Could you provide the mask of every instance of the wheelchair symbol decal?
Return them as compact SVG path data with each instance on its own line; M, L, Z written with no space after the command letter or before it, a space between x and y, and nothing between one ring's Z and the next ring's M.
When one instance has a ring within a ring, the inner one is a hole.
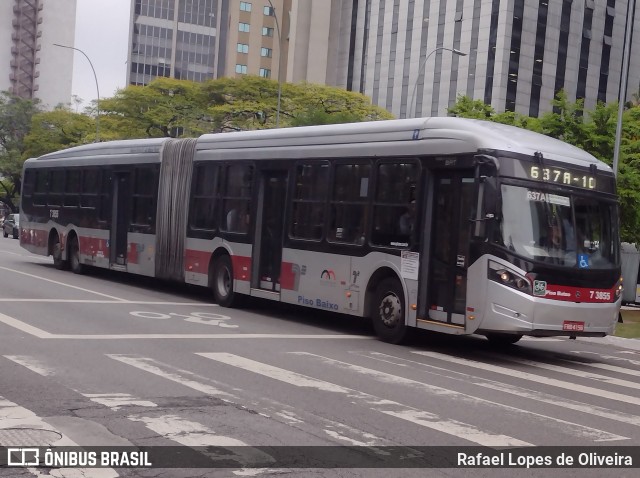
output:
M165 320L174 317L182 318L187 322L197 323L207 325L218 326L224 328L237 328L239 325L229 324L224 321L230 320L230 317L224 315L206 312L192 312L188 315L173 313L162 313L146 311L133 311L129 313L135 317L160 320Z
M588 255L584 254L579 254L578 257L579 268L589 268L589 259Z

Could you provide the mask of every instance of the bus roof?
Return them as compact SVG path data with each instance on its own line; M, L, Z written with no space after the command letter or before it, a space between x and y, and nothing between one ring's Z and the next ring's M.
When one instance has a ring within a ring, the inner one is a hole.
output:
M199 138L197 149L202 150L278 147L279 146L312 146L353 143L367 143L422 140L426 141L447 139L465 143L470 153L480 150L492 150L518 153L532 156L537 152L541 152L543 157L566 161L570 163L583 166L596 163L600 169L611 170L607 165L583 150L551 137L521 128L488 121L453 117L421 118L300 127L212 134L205 134Z
M87 144L66 149L46 154L35 159L38 161L44 160L79 158L84 158L96 156L104 156L134 154L147 153L159 153L162 145L168 138L152 138L148 139L143 139L121 140Z
M585 166L596 164L600 170L611 171L610 167L585 151L561 141L542 134L511 126L487 121L453 117L432 117L329 125L311 126L201 135L197 141L197 149L201 151L240 150L260 150L262 155L267 148L280 148L319 147L333 145L385 143L389 145L399 142L412 143L411 154L423 150L422 142L442 145L443 141L455 141L455 153L474 153L480 150L491 150L529 155L540 152L545 158L564 161L570 164ZM169 138L151 138L93 143L51 153L39 157L34 161L77 158L86 160L102 156L122 156L159 153L162 146ZM446 148L441 147L436 154L445 154ZM435 149L426 150L434 154Z

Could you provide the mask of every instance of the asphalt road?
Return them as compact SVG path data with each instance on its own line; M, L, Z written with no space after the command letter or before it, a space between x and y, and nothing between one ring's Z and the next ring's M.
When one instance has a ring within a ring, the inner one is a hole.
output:
M50 258L34 256L21 249L15 239L0 239L0 446L177 446L196 463L196 455L212 456L227 448L237 460L225 468L106 468L86 470L67 468L0 468L0 476L112 477L199 476L554 476L637 476L638 455L631 468L555 469L438 468L434 469L385 468L412 461L413 453L437 454L479 446L491 450L513 447L534 450L541 446L572 447L570 454L596 446L604 455L627 455L626 447L640 445L640 350L635 341L544 339L524 339L517 345L504 350L493 350L484 338L420 334L407 346L394 346L377 341L365 321L254 300L239 309L224 309L212 303L206 290L105 271L94 271L83 277L54 269ZM356 453L351 467L323 468L327 463L342 463L341 448L306 448L302 447L369 446L366 456ZM283 466L282 453L296 457L299 467ZM167 460L176 449L167 449Z

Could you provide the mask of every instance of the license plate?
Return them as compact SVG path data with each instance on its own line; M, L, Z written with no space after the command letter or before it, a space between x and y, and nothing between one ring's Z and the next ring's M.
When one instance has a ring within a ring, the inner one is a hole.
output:
M584 331L584 322L572 321L564 321L563 324L563 330L566 331Z

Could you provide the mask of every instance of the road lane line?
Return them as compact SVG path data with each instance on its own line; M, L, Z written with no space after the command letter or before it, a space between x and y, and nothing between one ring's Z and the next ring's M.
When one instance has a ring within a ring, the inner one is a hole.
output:
M4 323L21 331L29 334L41 339L48 339L54 337L53 335L43 330L20 321L4 314L0 313L0 322Z
M565 398L539 391L525 388L489 379L480 378L474 375L456 371L446 368L377 352L366 352L357 354L378 361L393 364L400 367L407 367L407 364L429 369L428 373L452 380L460 381L492 390L496 390L523 398L550 404L564 409L568 409L640 427L640 416L626 413ZM393 360L398 360L405 363L398 363ZM452 377L451 373L458 377Z
M521 371L502 366L498 366L456 357L452 357L447 355L435 352L419 351L412 351L412 353L444 361L466 366L516 378L539 383L565 389L590 395L636 405L640 405L640 398L636 397L578 384Z
M80 303L97 304L120 305L160 305L183 306L206 307L219 307L219 304L213 304L194 302L178 302L156 301L143 301L115 300L98 300L66 299L52 299L30 298L0 298L0 302L18 302L63 303Z
M118 301L125 301L123 299L113 296L95 291L57 281L21 271L1 266L0 265L0 269L34 278L40 280L52 283L74 289L93 294L98 295L112 299Z
M231 339L328 339L333 340L344 339L373 340L372 337L353 335L345 335L275 334L160 334L107 334L103 335L89 334L85 335L81 334L53 334L1 313L0 314L0 322L41 339L76 340L139 340L143 339L147 340L152 339L222 339L226 340Z
M381 382L396 385L400 385L412 387L427 393L476 405L484 405L492 408L502 414L510 412L516 415L525 415L524 419L536 419L560 430L564 433L568 433L579 438L592 440L597 442L608 441L628 440L629 438L591 427L526 410L453 390L391 374L349 363L340 361L327 357L306 352L289 352L292 354L311 357L315 358L328 365L344 370L372 377Z
M486 446L532 446L530 443L505 435L486 432L466 423L442 418L435 414L424 411L393 401L380 398L369 394L287 370L228 353L199 353L200 356L295 386L344 395L349 398L369 407L377 412L392 416L459 438Z

